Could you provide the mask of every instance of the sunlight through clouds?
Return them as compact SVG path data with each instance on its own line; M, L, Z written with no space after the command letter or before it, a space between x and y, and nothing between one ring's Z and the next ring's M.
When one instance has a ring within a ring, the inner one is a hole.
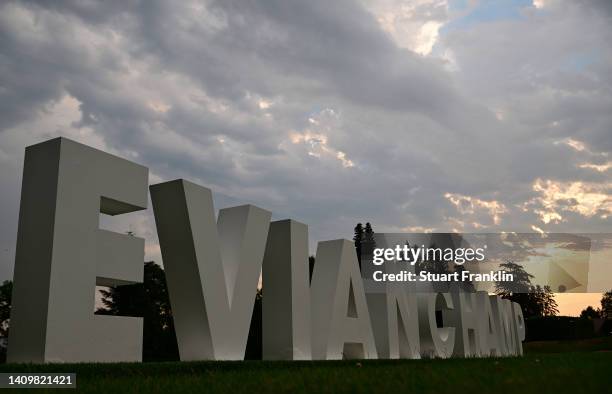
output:
M327 108L307 119L310 126L301 132L294 131L290 133L290 139L293 144L304 144L307 148L308 155L317 158L328 157L332 157L338 160L344 168L354 167L355 163L347 157L345 152L335 149L328 144L328 135L335 132L334 127L337 126L341 116L333 109Z
M498 201L492 200L484 200L474 197L459 194L449 193L445 193L444 195L446 199L454 205L459 213L463 215L471 215L484 212L488 214L495 225L499 225L501 222L501 216L509 211L504 204ZM485 226L477 222L474 222L474 228L481 228Z
M398 46L408 49L425 56L430 54L439 36L439 30L448 19L448 4L446 0L418 0L414 1L396 0L383 0L367 1L363 0L363 5L374 14L382 29L390 35Z
M560 221L564 220L562 212L574 212L586 217L600 216L604 220L612 214L612 183L593 183L577 181L573 182L564 182L549 180L537 179L533 185L533 190L540 195L529 202L530 204L542 208L537 208L533 211L538 213L542 222L547 223Z

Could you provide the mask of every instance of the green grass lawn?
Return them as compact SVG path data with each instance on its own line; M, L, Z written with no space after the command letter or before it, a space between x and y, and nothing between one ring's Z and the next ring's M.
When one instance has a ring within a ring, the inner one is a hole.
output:
M127 364L0 365L0 372L76 372L78 391L99 393L118 392L140 393L157 392L173 393L192 392L216 393L289 392L334 392L445 393L549 393L582 392L599 393L612 392L612 338L601 340L566 342L529 343L525 345L527 355L519 358L487 359L342 361L318 362L268 362L256 361L234 362L182 362ZM31 389L40 394L41 389ZM566 352L569 348L578 351Z
M587 339L584 340L546 341L528 342L523 344L524 349L526 353L549 353L572 352L582 352L605 351L612 351L612 337L601 337L597 338Z

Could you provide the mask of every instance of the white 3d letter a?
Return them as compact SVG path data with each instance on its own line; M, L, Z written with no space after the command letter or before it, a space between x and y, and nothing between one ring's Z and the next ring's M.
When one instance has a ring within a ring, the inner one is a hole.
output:
M312 359L377 358L377 353L361 275L359 271L354 245L349 240L334 240L330 241L319 242L317 252L311 286L312 350Z

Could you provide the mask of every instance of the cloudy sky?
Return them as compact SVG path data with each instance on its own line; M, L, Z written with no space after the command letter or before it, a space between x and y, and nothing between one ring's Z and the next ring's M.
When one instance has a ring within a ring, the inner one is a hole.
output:
M290 217L309 224L312 247L318 240L349 237L357 221L371 221L378 232L431 231L610 232L612 215L612 2L605 0L437 0L181 1L2 1L0 11L0 280L12 276L24 147L62 135L149 166L151 183L183 177L213 189L217 208L250 202L272 211L277 219ZM147 239L147 258L161 261L151 212L102 220L102 227L133 232Z

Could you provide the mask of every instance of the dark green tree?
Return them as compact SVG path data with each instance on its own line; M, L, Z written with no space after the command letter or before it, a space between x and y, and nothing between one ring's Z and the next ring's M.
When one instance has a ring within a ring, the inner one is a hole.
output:
M12 288L12 281L6 279L0 286L0 336L5 338L8 336L10 317L11 306ZM2 346L0 348L0 362L6 362L6 347Z
M532 286L531 279L535 277L524 270L523 266L510 261L501 264L500 267L503 271L513 275L513 281L509 282L502 281L495 283L495 291L498 295L507 298L513 294L528 293Z
M263 353L263 341L262 337L263 325L263 321L262 314L263 316L262 303L263 293L262 289L258 289L256 293L250 326L245 353L245 359L250 360L261 360Z
M369 222L367 222L365 226L363 236L363 241L365 247L373 249L375 247L374 232L373 228Z
M376 243L374 237L374 231L370 223L368 221L364 228L363 239L361 245L361 254L359 264L361 269L361 263L363 260L372 262L374 250L376 247Z
M13 283L9 280L5 280L0 287L0 337L7 337L9 328L11 307L12 287Z
M539 285L536 285L530 294L532 300L530 304L532 309L532 315L537 316L554 316L558 314L558 305L554 297L554 294L549 286L540 287Z
M612 319L612 289L604 294L601 300L601 314L602 318L607 319Z
M315 256L311 255L310 257L309 255L309 281L312 281L312 277L314 269L315 261L316 261Z
M587 319L595 319L600 318L602 312L598 309L593 308L592 306L588 306L588 307L581 311L580 318Z
M503 298L508 299L521 305L524 317L551 316L558 314L558 307L554 295L549 286L532 285L531 280L533 276L524 270L523 266L510 261L499 265L503 270L513 275L513 281L509 282L502 281L495 283L495 292Z
M360 222L355 226L354 230L354 234L353 239L359 264L360 268L361 266L361 262L362 244L364 237L364 231L363 226Z

